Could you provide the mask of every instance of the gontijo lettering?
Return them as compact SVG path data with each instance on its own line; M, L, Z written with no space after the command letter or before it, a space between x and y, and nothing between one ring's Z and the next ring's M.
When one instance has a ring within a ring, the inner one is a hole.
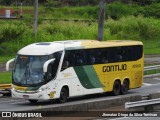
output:
M120 71L127 70L127 65L125 64L121 64L123 65L113 65L103 66L102 69L103 72L109 72Z

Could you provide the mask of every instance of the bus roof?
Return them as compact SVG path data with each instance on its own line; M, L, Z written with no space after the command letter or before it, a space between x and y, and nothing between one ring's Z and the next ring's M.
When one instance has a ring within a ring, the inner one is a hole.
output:
M143 43L139 41L123 40L115 40L105 41L89 40L67 40L65 41L60 41L50 42L46 42L34 43L25 47L20 50L19 50L18 54L25 55L48 55L58 51L66 50L79 49L96 48L108 47L119 46L137 45L143 45Z
M106 47L121 46L137 45L143 45L143 43L139 41L127 40L110 40L106 41L85 41L82 43L82 47L83 46L86 48L97 48Z

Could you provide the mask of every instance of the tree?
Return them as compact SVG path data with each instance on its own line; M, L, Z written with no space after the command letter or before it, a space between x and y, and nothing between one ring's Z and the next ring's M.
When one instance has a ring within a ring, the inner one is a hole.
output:
M132 1L137 3L142 6L147 5L154 3L156 3L160 2L160 0L132 0Z
M0 0L1 3L5 5L12 5L10 4L14 1L15 3L15 0L11 1L13 0Z

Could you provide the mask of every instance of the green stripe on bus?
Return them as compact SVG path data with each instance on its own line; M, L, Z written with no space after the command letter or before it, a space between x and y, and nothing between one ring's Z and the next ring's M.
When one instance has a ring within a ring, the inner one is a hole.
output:
M93 66L91 65L87 66L85 66L83 67L88 77L90 82L95 88L99 88L104 87L101 83L95 70Z
M81 66L77 66L75 67L74 68L74 69L80 81L80 82L84 88L88 89L95 88L91 83L83 67Z

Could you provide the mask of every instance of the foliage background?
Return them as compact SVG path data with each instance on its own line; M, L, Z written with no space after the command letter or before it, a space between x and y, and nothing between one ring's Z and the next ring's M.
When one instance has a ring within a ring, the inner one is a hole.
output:
M14 9L17 13L17 19L12 20L6 19L0 19L0 56L15 56L18 50L27 45L36 42L53 41L58 40L81 39L97 39L98 27L98 14L99 12L98 1L82 0L77 0L71 1L66 5L65 1L49 0L39 0L39 10L38 31L36 39L33 33L33 1L28 3L24 0L21 1L26 5L32 4L32 6L23 6L23 16L20 20L19 16L20 6L18 8L15 4L15 0L8 2L4 0L0 0L1 4L0 9ZM160 13L160 5L159 0L148 0L118 0L115 2L111 0L108 0L105 9L106 13L105 30L104 39L107 40L113 39L138 40L143 41L145 45L145 54L159 54L160 48L160 19L159 21ZM62 5L57 6L54 2L59 2L63 3L63 8ZM9 4L10 2L11 6L3 6ZM80 3L86 3L82 5ZM21 2L20 0L17 2ZM75 6L71 5L75 4Z
M11 58L15 57L18 50L27 45L36 42L44 42L60 40L79 39L97 39L98 27L98 17L99 9L98 4L99 0L39 0L39 10L38 25L38 29L37 38L33 34L33 6L34 0L0 0L0 12L6 9L14 10L14 15L16 15L17 19L0 19L0 63L8 61ZM160 54L160 0L106 0L106 6L105 10L106 16L104 36L104 40L112 40L117 39L122 40L141 40L144 44L144 50L145 54ZM7 83L11 83L11 72L0 72L0 84ZM23 15L20 19L20 7L21 1L23 4Z

